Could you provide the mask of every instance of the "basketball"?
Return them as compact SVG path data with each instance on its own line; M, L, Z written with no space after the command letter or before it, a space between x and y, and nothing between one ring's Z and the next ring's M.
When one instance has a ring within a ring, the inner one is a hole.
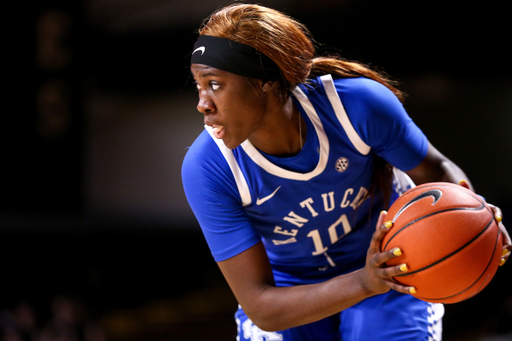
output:
M407 264L409 270L403 274L394 277L399 283L416 288L416 293L411 294L421 300L437 303L456 303L470 298L485 288L494 276L500 263L503 245L502 234L494 217L493 212L483 199L471 191L459 185L442 182L424 184L410 189L397 199L389 210L385 221L392 221L393 225L382 241L381 250L386 251L399 247L403 254L387 262L388 266Z

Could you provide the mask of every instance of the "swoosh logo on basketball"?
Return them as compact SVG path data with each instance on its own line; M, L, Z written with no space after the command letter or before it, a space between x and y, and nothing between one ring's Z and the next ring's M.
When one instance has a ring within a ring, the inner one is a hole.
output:
M280 188L282 186L279 186L274 192L267 196L260 199L261 198L257 198L256 205L260 205L272 198L277 192Z
M426 197L432 197L433 201L432 206L435 205L442 196L442 191L438 189L432 189L418 195L412 199L398 211L392 220L392 222L396 222L395 221L398 217L400 215L407 209L416 202Z
M195 52L200 51L201 51L201 55L203 55L205 51L205 46L202 46L197 48L193 51L192 56Z

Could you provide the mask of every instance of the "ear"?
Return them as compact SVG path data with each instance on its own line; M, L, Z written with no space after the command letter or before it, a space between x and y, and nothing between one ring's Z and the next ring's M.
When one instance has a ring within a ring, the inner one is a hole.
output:
M264 93L265 93L271 90L273 86L274 82L270 81L266 81L268 82L262 82L262 89Z

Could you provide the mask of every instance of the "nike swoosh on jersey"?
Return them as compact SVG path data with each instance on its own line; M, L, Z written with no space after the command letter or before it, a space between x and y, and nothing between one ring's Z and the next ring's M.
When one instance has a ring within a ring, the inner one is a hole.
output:
M257 198L256 205L260 205L272 198L277 192L280 188L282 186L279 186L274 192L267 196L260 199L261 198Z

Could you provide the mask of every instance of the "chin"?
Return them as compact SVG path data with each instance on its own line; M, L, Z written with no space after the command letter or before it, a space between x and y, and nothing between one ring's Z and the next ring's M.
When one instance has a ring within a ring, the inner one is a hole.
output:
M233 141L229 141L223 140L224 143L226 147L230 149L234 149L241 145L241 142Z
M232 145L228 144L225 144L227 148L232 149L234 149L238 147L239 146L241 145L239 144Z

